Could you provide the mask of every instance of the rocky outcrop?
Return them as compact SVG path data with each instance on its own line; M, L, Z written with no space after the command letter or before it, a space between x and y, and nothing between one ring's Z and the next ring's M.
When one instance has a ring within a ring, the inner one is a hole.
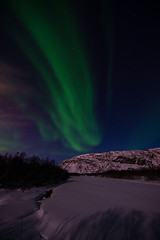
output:
M113 151L101 153L92 153L80 155L67 160L64 160L60 166L62 168L66 170L70 173L88 174L89 173L102 173L111 170L130 170L135 169L135 170L143 168L159 168L160 166L160 148L156 148L154 149L142 150L120 151Z

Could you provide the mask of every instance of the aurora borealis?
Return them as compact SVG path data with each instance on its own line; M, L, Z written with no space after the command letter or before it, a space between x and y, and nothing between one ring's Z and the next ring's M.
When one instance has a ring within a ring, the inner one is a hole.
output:
M0 28L1 32L0 79L0 152L9 152L24 151L30 154L53 157L58 160L86 152L91 152L159 147L160 139L160 130L158 123L160 119L159 108L159 80L158 52L159 46L157 36L158 25L157 21L158 15L149 11L149 6L141 7L134 2L126 3L119 3L115 1L97 1L49 0L15 0L9 0L1 4Z

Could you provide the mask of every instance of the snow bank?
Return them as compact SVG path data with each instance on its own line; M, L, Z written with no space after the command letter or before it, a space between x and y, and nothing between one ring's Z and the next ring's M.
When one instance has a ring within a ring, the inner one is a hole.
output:
M23 240L32 239L37 240L35 239L40 239L40 234L37 230L36 232L36 227L38 220L35 213L39 210L40 204L36 199L38 199L42 196L44 195L47 190L46 187L42 187L44 188L34 188L30 190L20 191L22 190L14 190L0 189L0 240L14 240L19 239Z

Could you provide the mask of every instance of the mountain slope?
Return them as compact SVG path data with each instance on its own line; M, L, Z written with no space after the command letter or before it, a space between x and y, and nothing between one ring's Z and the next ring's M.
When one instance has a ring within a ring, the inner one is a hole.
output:
M70 173L77 173L81 174L94 173L100 173L105 172L111 170L129 170L133 169L150 168L156 168L160 167L160 148L156 148L154 149L142 150L120 151L113 151L101 153L92 153L80 155L67 160L64 160L60 166L62 168L66 170Z

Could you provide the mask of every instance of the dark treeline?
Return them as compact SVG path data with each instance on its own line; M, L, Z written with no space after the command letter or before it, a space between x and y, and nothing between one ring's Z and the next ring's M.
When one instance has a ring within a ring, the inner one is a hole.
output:
M85 174L83 175L94 176L98 176L111 178L126 179L139 179L143 177L145 180L149 181L160 180L160 168L140 168L142 169L124 170L110 170L106 172L101 173L97 173ZM77 174L75 173L69 175L76 176L76 175L80 175L82 174Z
M69 173L58 166L57 165L54 160L45 159L41 159L37 156L27 157L26 153L22 152L21 153L17 152L17 153L13 155L7 153L3 155L0 154L0 187L4 188L22 188L22 189L34 187L38 187L47 185L59 182L59 181L63 181L69 178Z

